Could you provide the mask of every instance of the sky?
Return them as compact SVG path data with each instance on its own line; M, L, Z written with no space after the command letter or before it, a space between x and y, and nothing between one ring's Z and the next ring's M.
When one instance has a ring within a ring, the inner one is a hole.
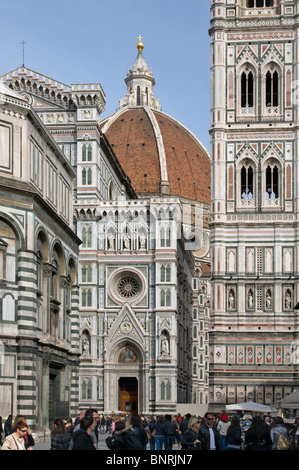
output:
M210 0L46 0L11 0L7 2L0 0L0 5L2 46L0 50L0 76L23 65L22 41L25 41L25 66L35 71L68 85L83 83L100 83L106 95L106 109L102 117L110 115L119 108L119 100L126 95L125 79L127 72L132 66L137 55L136 45L140 34L143 38L144 48L143 52L147 65L151 68L155 79L154 96L159 98L163 111L176 119L192 131L209 151L210 147L209 129L210 125L210 38L208 32L210 25Z

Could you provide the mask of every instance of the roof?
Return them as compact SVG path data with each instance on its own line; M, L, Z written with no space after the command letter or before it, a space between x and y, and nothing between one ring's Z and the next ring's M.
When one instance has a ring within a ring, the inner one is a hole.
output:
M101 126L125 172L129 177L136 194L161 194L167 189L169 195L178 196L210 204L210 179L211 167L209 154L202 144L189 130L176 120L163 112L144 106L122 108L113 115L103 120Z
M296 390L290 394L283 399L281 400L280 405L281 408L292 408L299 409L299 391Z
M26 102L25 98L21 95L16 92L9 87L4 84L0 82L0 95L4 95L12 98L17 99L21 101Z

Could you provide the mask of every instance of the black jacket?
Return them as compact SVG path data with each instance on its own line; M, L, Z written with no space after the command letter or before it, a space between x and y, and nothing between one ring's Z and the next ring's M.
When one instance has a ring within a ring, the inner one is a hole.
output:
M197 433L195 432L191 429L188 429L184 432L183 437L181 444L182 450L199 450L199 444L194 444L194 442L197 438Z
M182 420L179 427L182 434L184 434L188 428L190 418L186 418Z
M201 450L210 450L210 434L209 427L204 423L203 425L199 427L198 434L198 440L200 441L199 448ZM221 450L220 437L219 433L215 427L211 427L212 431L213 431L214 435L216 450Z
M68 432L62 434L53 432L51 436L51 445L50 450L68 450L72 435Z
M254 430L250 428L248 430L245 434L245 445L246 450L270 450L272 445L272 441L271 439L270 432L267 425L265 425L263 434L262 436L258 438Z
M144 449L148 442L147 434L144 428L140 426L128 426L123 429L114 433L117 436L121 436L124 440L124 450L144 450Z
M177 433L178 425L176 421L166 420L165 423L165 435L168 437L175 437Z
M72 438L73 442L73 446L72 450L96 450L96 449L90 436L85 430L80 428L80 429L74 432L73 433Z
M242 438L241 428L240 426L236 426L234 429L232 434L228 434L228 432L226 436L226 441L228 445L241 445L242 441L243 442Z

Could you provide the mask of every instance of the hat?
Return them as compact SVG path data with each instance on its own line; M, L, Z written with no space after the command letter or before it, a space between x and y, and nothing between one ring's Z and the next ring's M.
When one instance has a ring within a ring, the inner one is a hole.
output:
M223 414L220 416L220 420L224 422L228 422L229 419L228 416L229 415Z

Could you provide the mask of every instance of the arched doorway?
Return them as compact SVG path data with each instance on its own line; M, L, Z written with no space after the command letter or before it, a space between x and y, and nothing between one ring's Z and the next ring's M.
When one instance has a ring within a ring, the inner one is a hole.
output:
M117 409L129 413L143 413L147 403L146 391L147 375L147 369L144 364L144 359L142 350L135 342L126 339L113 346L110 358L111 362L109 368L106 372L106 377L105 384L106 394L104 398L106 410L113 410Z
M137 378L133 377L124 377L119 379L119 410L125 412L134 413L138 413L138 382Z

